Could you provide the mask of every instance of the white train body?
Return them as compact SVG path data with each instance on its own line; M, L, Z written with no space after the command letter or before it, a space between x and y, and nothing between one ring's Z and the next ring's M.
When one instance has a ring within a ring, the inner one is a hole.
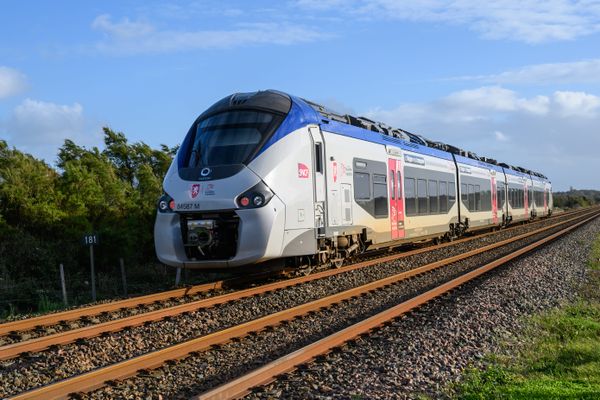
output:
M199 117L192 126L164 180L164 196L160 199L155 227L155 242L158 258L167 265L190 268L224 269L277 260L296 265L339 263L346 258L367 249L437 238L458 236L466 231L505 225L511 222L549 215L552 210L551 183L540 174L481 159L451 146L430 142L421 137L364 119L338 115L310 102L275 91L231 95L217 103Z

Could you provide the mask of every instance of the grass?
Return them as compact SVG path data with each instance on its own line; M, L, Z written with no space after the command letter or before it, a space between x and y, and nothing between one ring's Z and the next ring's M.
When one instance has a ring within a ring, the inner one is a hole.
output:
M483 369L472 369L467 372L462 383L455 387L455 397L462 399L600 399L600 235L593 245L588 264L591 270L588 275L589 279L581 291L579 300L560 309L532 318L524 335L525 343L515 348L517 355L512 357L491 356Z

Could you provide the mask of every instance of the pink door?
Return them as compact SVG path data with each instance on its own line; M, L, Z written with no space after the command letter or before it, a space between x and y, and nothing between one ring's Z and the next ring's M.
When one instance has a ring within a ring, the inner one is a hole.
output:
M496 224L498 223L498 214L497 199L497 195L496 178L492 176L491 181L491 193L492 211L493 223Z
M391 233L392 239L399 239L405 237L404 222L403 182L402 176L403 174L401 160L398 160L390 158L388 161L388 172L390 212Z

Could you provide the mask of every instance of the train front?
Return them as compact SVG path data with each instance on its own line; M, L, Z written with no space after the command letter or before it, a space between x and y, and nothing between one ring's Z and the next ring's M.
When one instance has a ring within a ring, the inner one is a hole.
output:
M228 96L215 104L197 118L184 140L163 182L164 194L159 201L154 231L156 252L161 262L176 267L214 269L233 267L260 262L280 255L285 218L285 207L281 200L247 164L259 156L275 135L290 112L292 101L288 95L273 91L263 91Z

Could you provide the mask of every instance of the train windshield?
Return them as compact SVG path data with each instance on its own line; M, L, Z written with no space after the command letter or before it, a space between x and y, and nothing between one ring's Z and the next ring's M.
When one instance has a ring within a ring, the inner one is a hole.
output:
M277 114L260 111L228 111L211 116L200 121L196 125L192 145L187 158L186 168L200 168L208 166L243 164L259 149L259 145L277 128L283 117Z

